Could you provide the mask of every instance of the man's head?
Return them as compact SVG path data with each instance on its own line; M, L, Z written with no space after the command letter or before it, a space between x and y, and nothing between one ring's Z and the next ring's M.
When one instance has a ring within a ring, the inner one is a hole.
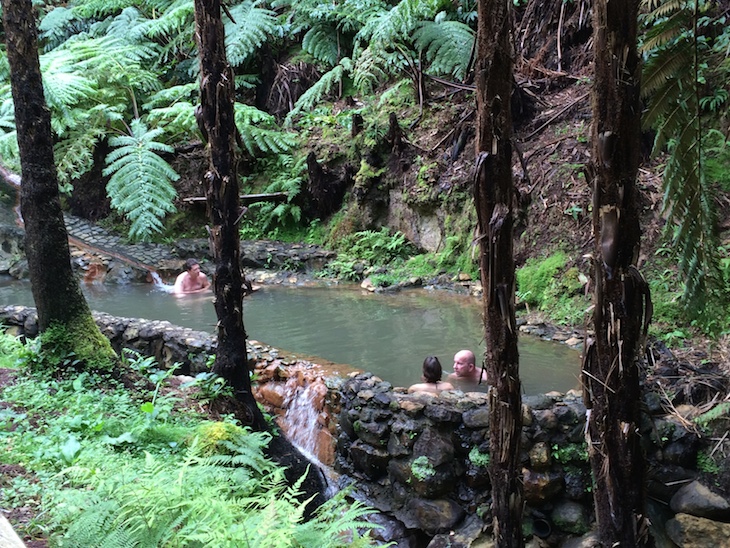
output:
M474 353L469 350L461 350L454 355L454 362L453 366L456 376L461 377L466 377L473 376L476 368L476 361Z
M185 271L189 273L189 274L193 279L197 278L200 272L200 266L197 260L193 259L194 258L190 258L185 261L184 267Z

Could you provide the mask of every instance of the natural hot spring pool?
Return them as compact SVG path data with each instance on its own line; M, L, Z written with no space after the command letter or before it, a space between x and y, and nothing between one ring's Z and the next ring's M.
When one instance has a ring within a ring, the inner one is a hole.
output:
M484 350L480 302L476 298L420 289L391 294L372 294L355 287L293 287L265 286L244 301L244 322L248 337L316 361L312 356L376 374L396 386L407 386L420 380L422 362L426 355L438 355L446 373L451 372L453 354L463 348L471 348L479 358ZM150 285L129 285L125 286L89 284L82 287L92 309L120 316L167 320L174 324L214 333L215 315L210 294L176 297ZM577 386L580 366L579 353L563 345L521 335L519 343L521 380L525 394L535 394L555 390L564 391ZM0 305L15 304L33 306L29 283L0 277ZM457 387L467 390L485 390L484 386L465 384Z

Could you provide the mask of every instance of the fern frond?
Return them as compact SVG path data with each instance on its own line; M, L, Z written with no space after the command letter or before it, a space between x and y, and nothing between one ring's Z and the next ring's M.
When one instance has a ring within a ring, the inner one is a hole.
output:
M236 103L234 107L236 125L241 135L243 143L250 155L255 156L260 152L277 154L290 151L299 143L295 134L278 129L274 117L252 106Z
M162 62L168 62L175 58L178 53L183 53L182 57L195 49L193 32L194 26L194 3L189 0L172 0L156 18L148 20L140 25L140 31L149 39L164 43L160 56Z
M476 33L467 25L456 21L447 21L435 22L429 21L421 23L412 34L417 46L426 52L426 58L430 63L430 70L436 74L452 76L459 80L463 80L466 76Z
M658 90L667 85L674 85L675 81L684 80L695 77L692 69L694 54L689 42L684 41L673 46L670 54L654 54L647 61L644 68L642 83L642 93L643 97L649 97Z
M309 30L304 36L302 40L302 48L316 59L331 67L335 66L338 62L338 38L336 29L328 25L317 25Z
M61 6L57 6L42 18L38 25L39 41L43 46L44 51L50 50L58 46L73 35L84 31L89 28L89 23L78 17L74 10Z
M85 0L72 8L75 15L82 18L102 18L111 15L117 14L126 8L138 3L134 0Z
M82 124L66 134L65 139L59 141L54 147L54 157L58 174L59 185L67 185L91 169L94 163L93 154L96 147L106 134L106 127L102 124L92 124L86 125Z
M384 12L378 17L371 19L356 36L356 40L361 40L369 43L371 47L387 49L397 42L405 43L410 41L411 34L421 22L432 20L440 10L441 3L437 0L402 0L389 11Z
M186 138L191 139L196 137L199 138L198 127L194 114L195 107L190 102L178 101L166 107L152 109L145 118L146 122L157 127L164 127L167 135L172 139L178 140Z
M343 61L326 73L298 99L293 108L287 115L287 124L290 123L291 119L302 111L311 109L326 97L328 96L342 83L345 72L346 63L350 59L343 59Z
M161 219L168 213L176 211L173 202L176 192L171 183L180 177L156 152L173 152L172 147L153 141L161 132L160 128L149 130L140 120L134 120L131 125L132 135L113 137L109 142L112 147L117 147L106 158L107 166L102 173L111 176L106 188L111 200L111 206L125 215L131 222L129 235L132 240L147 240L153 232L159 232L162 228Z
M387 65L382 56L376 56L369 47L359 54L352 72L353 84L360 91L367 94L371 93L376 89L378 85L387 80L388 73L385 67Z
M232 66L237 67L247 62L258 49L272 37L276 35L279 27L275 12L258 7L254 1L247 0L229 9L234 21L229 18L225 18L225 36L227 57Z

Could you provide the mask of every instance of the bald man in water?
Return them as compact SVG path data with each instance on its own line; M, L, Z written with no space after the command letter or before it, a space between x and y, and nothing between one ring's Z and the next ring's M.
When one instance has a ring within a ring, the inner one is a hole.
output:
M476 366L476 359L474 353L469 350L461 350L454 355L454 373L450 374L448 378L451 379L460 379L469 380L477 383L481 380L486 380L486 372L482 377L482 370Z

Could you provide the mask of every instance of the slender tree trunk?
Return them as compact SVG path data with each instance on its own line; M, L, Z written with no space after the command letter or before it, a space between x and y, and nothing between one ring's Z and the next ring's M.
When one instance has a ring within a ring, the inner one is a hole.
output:
M237 400L243 404L243 422L257 430L266 430L267 426L252 394L246 346L246 334L243 322L243 279L240 266L240 236L235 222L239 214L239 188L235 147L236 127L234 117L234 76L226 57L224 28L219 0L195 0L196 37L198 42L201 73L201 105L199 122L203 125L210 153L208 170L205 175L208 215L212 224L210 232L216 264L213 279L214 301L217 318L217 350L213 371L222 377L233 387Z
M475 199L478 219L481 277L484 290L483 299L488 380L492 386L489 393L490 417L490 475L492 486L494 538L497 547L522 547L522 490L518 465L522 421L517 336L515 317L515 283L513 249L513 195L510 98L512 90L511 0L479 0L478 5L478 22L476 71L477 105L477 125L475 185Z
M25 231L25 248L34 300L36 305L40 330L44 331L53 325L61 325L73 332L67 348L56 348L61 352L73 352L89 365L107 367L116 362L116 357L109 343L96 326L87 303L72 269L67 234L59 199L58 182L54 159L50 114L45 102L37 45L37 32L31 0L2 0L3 19L15 112L15 119L22 171L20 202ZM91 363L95 357L104 363Z
M590 171L594 177L593 228L595 238L593 268L594 290L593 302L595 339L586 346L582 379L586 406L589 410L587 435L590 459L595 482L594 499L600 537L603 546L635 547L649 544L645 513L644 458L641 451L638 432L640 416L639 362L651 309L648 288L635 266L640 244L640 233L636 178L639 164L640 134L640 65L637 53L637 26L638 0L599 0L593 7L595 78L593 89L592 162Z

